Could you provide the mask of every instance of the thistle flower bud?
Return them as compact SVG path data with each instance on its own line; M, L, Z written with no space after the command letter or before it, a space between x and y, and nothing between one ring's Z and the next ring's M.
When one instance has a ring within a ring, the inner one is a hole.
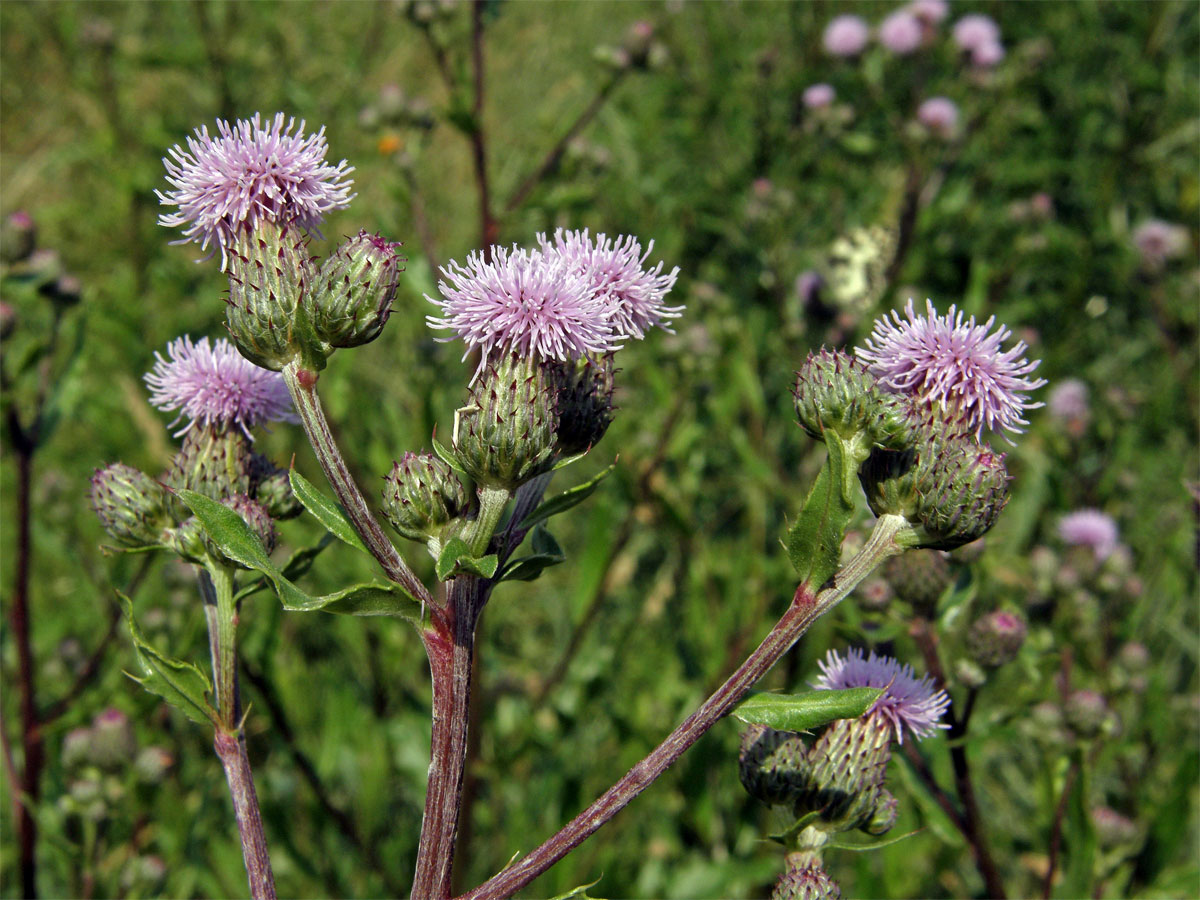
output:
M509 354L488 365L472 385L468 406L460 410L455 432L454 449L462 468L481 486L514 489L526 481L550 469L553 464L557 422L555 391L544 367L531 358Z
M1110 848L1130 844L1137 840L1139 833L1138 826L1133 820L1106 806L1100 806L1092 809L1091 816L1098 842L1105 848Z
M1026 638L1027 628L1024 618L1016 613L997 609L974 622L967 635L967 649L972 659L981 666L988 669L999 668L1015 659Z
M164 478L170 488L191 490L218 501L230 496L250 493L253 464L249 441L240 430L213 426L194 426L184 436L183 442ZM186 518L191 512L176 500L172 505L178 519Z
M806 748L798 734L776 730L755 723L742 733L739 755L739 777L747 792L762 802L770 804L791 804L797 791L805 782L805 758Z
M1103 696L1091 690L1076 690L1068 697L1064 705L1063 713L1067 724L1079 738L1094 738L1101 733L1109 717L1109 708Z
M126 714L114 708L109 708L95 717L91 731L91 742L88 761L103 769L118 769L132 761L136 752L136 740L130 720Z
M333 348L348 348L371 342L380 334L390 314L400 272L404 270L405 258L396 253L401 244L388 242L379 236L360 231L358 235L347 240L323 263L316 278L315 289L309 297L312 306L310 316L316 336Z
M277 467L261 454L251 454L249 472L251 481L249 496L264 507L273 520L283 520L295 517L303 511L303 506L292 490L288 471Z
M259 538L268 554L272 552L276 546L277 536L273 521L265 508L259 503L247 496L239 494L222 500L223 505L235 511ZM210 543L210 550L214 555L219 557L223 556L217 548Z
M556 451L559 456L567 457L586 452L602 438L612 421L614 380L613 354L607 354L597 360L586 359L547 363L547 372L556 391L557 426Z
M11 264L27 259L33 252L36 245L36 227L31 216L26 211L18 211L9 215L0 226L0 261Z
M258 366L278 372L297 356L319 369L324 366L324 355L317 346L309 323L300 321L297 314L310 291L315 277L304 239L295 231L267 221L252 229L241 233L227 260L230 288L227 304L227 326L240 352Z
M870 821L861 829L868 834L878 836L885 834L893 827L898 817L898 801L891 792L881 788L875 808L874 815Z
M116 463L96 472L92 478L90 495L93 507L108 534L125 546L139 548L159 545L163 539L163 531L169 524L166 507L166 493L160 484L137 469L120 463Z
M174 765L175 759L168 751L161 747L151 746L145 748L139 752L134 763L134 769L139 781L148 784L158 784L162 782L170 768Z
M451 468L442 460L432 454L414 454L410 452L397 462L385 480L383 495L383 511L388 520L400 535L416 541L425 542L432 538L440 538L444 526L461 515L468 505L468 497L464 488Z
M869 715L856 720L840 720L827 727L809 753L807 779L803 789L795 792L794 812L798 816L817 811L824 828L835 831L848 831L870 825L876 816L876 807L882 797L882 787L894 732Z
M168 546L185 561L201 564L208 559L208 546L206 542L206 533L200 521L196 517L192 516L185 519L169 534L167 542Z
M928 550L911 550L888 560L883 570L884 576L900 599L911 604L916 613L926 619L933 619L936 615L937 604L945 590L952 582L952 574L946 560L940 551Z
M810 353L805 363L798 372L794 391L796 411L800 423L811 437L821 441L827 428L847 440L865 433L869 442L891 447L903 447L909 431L905 408L900 398L880 392L866 365L840 351L822 349L816 353Z
M842 895L839 885L827 874L819 860L812 860L803 865L795 867L790 866L777 884L771 895L771 900L840 900Z

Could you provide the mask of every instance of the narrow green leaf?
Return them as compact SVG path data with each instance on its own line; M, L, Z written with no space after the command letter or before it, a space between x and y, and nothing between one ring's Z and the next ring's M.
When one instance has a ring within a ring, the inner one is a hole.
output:
M854 494L848 486L857 473L857 463L852 460L841 440L831 432L825 434L828 455L799 516L787 535L785 544L788 555L802 582L818 589L837 571L842 540L847 526L854 512Z
M541 523L532 528L531 547L533 552L529 555L510 561L499 578L500 581L510 580L531 581L537 578L545 568L562 563L566 558L560 546L551 533Z
M209 723L216 727L219 723L219 718L209 702L213 687L207 676L194 665L162 654L147 642L136 623L131 600L126 595L117 592L129 628L141 677L130 676L145 688L179 709L190 719L201 724Z
M176 494L198 518L212 540L227 557L250 568L265 573L278 573L258 537L235 511L208 497L186 489L179 489Z
M828 848L845 850L853 852L862 852L876 850L901 842L921 833L926 829L920 828L896 837L865 843L852 843L835 839L828 840L824 847Z
M369 553L339 506L320 492L293 467L289 471L289 479L293 492L305 507L321 524L330 533L345 543L364 553Z
M439 442L435 437L431 438L434 451L468 486L473 480L465 470L454 453Z
M599 484L615 470L615 462L589 480L542 503L523 519L518 528L524 530L528 529L578 504L591 495Z
M731 711L730 715L747 724L761 724L779 730L797 732L809 730L839 719L858 718L867 712L883 692L880 688L861 687L836 690L820 690L796 694L782 694L754 692Z
M578 886L565 893L556 896L551 900L600 900L600 898L594 898L586 893L589 889L599 882L600 878L588 884Z
M1071 853L1065 855L1062 881L1055 885L1054 896L1066 898L1075 897L1089 897L1094 895L1093 885L1097 850L1097 838L1089 810L1089 765L1084 753L1077 749L1071 752L1074 776L1067 800L1066 815L1063 824L1063 835Z

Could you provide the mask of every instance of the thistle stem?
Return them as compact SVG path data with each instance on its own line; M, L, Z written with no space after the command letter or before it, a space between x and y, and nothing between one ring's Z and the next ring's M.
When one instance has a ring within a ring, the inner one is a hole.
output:
M275 900L276 896L272 870L258 802L243 736L217 731L214 740L214 749L224 768L235 812L251 896L255 900Z
M451 896L451 880L467 753L472 661L476 626L491 589L491 582L471 576L461 576L448 582L446 592L446 615L422 632L430 665L432 685L432 717L431 760L412 896L413 900L442 900Z
M460 900L492 900L513 895L590 836L643 791L709 729L742 699L747 691L789 650L818 617L829 611L883 561L904 549L895 539L910 526L901 516L881 515L869 539L860 552L841 569L825 589L814 595L807 584L800 584L789 607L763 641L726 682L661 743L602 796L546 842L475 889L461 896Z
M415 598L431 605L436 605L430 593L415 575L386 536L368 507L345 462L329 428L316 388L316 374L303 368L297 361L286 365L282 372L306 434L322 468L355 531L391 581L402 586Z

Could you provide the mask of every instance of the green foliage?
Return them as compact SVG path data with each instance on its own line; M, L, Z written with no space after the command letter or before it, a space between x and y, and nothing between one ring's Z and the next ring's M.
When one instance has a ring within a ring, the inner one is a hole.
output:
M1041 896L1064 788L1057 895L1187 897L1197 886L1198 674L1194 499L1200 382L1197 377L1198 11L1193 2L952 3L952 16L983 11L999 20L1009 57L990 76L971 73L946 42L903 60L872 47L859 62L829 60L819 47L831 4L489 4L485 109L475 117L468 90L444 87L423 32L393 4L0 3L0 215L25 207L84 291L52 354L45 353L58 308L34 284L2 286L18 325L3 347L6 410L23 414L44 384L55 400L34 466L32 560L34 652L40 705L68 695L95 648L105 647L98 673L46 733L39 861L45 896L243 896L239 846L207 730L184 722L121 674L139 663L128 640L105 643L114 585L124 591L144 558L103 555L104 534L84 499L91 470L115 460L158 474L173 453L167 418L149 407L140 377L170 338L223 333L222 276L156 222L166 149L212 119L283 110L326 128L332 156L355 165L357 200L328 219L315 256L361 227L405 240L409 259L388 325L374 345L333 356L319 381L327 414L369 500L394 459L449 429L474 365L424 325L439 266L479 245L478 199L464 128L487 136L492 195L501 209L613 73L592 58L596 43L618 46L639 17L653 22L666 59L622 78L546 178L498 222L501 244L559 225L638 235L682 275L671 299L688 306L673 335L657 335L620 353L615 420L601 449L621 462L587 501L554 520L555 539L571 563L495 589L479 637L478 734L457 884L469 888L543 840L637 762L755 646L792 596L796 578L778 541L819 472L823 454L795 426L788 386L810 348L855 344L876 314L925 296L1013 326L1051 384L1078 377L1090 388L1089 416L1073 423L1035 409L1029 432L1008 455L1014 495L978 559L960 561L933 623L956 710L972 692L959 677L966 630L975 616L1010 603L1027 612L1030 634L1020 656L977 689L966 745L989 841L1013 896ZM281 896L401 896L412 873L428 760L429 683L417 633L385 620L286 614L270 592L244 593L240 621L248 736ZM597 877L604 896L766 896L782 867L769 822L737 785L735 727L719 724L650 790L524 893L551 897ZM979 896L984 890L960 832L903 752L888 768L906 842L861 854L830 852L826 865L849 897ZM910 233L874 306L806 304L795 279L826 264L829 247L856 228L897 225L910 182L920 194ZM906 603L872 606L864 588L809 634L759 687L799 691L827 646L870 645L926 670ZM194 661L207 656L203 615L190 571L157 561L135 598L146 643ZM332 545L304 572L329 524L307 517L283 524L278 569L309 598L380 579L371 558ZM174 760L157 782L126 766L98 777L63 760L67 736L110 705L128 713L142 749L159 748ZM1076 507L1097 507L1116 518L1129 554L1102 564L1061 545L1056 521ZM1189 255L1150 271L1130 242L1134 227L1150 217L1188 225ZM1113 714L1109 732L1081 745L1061 721L1063 687L1102 692ZM959 103L965 132L951 145L927 140L909 127L918 102L939 94ZM299 429L278 425L254 447L327 490ZM0 482L6 610L16 557L17 468L6 444ZM451 71L468 72L469 15L460 7L429 26L449 47ZM1096 846L1088 817L1104 804L1135 822L1132 841ZM820 123L798 102L804 87L829 81L848 117ZM954 785L949 740L931 737L918 750L939 785ZM421 113L402 120L363 116L393 83ZM0 844L0 896L20 895L15 840ZM556 490L587 482L601 465L582 460ZM6 688L17 681L9 629L0 656ZM1 698L11 738L20 717L12 689ZM1141 671L1121 661L1130 643L1150 654ZM878 22L883 7L837 4ZM2 803L0 833L13 835L12 804ZM430 584L435 560L409 559ZM144 877L149 858L163 863L159 880Z

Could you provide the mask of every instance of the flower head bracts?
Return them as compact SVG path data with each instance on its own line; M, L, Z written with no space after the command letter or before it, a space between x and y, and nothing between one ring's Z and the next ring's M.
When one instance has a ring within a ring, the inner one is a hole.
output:
M949 727L938 721L951 703L946 691L936 689L928 677L917 679L911 667L886 656L878 656L872 651L867 658L858 649L850 649L844 659L834 650L829 651L825 660L818 663L823 673L812 685L820 690L866 687L887 688L867 715L880 717L895 729L896 741L902 743L904 726L908 728L916 738L923 738L938 729Z
M674 285L679 271L677 267L664 275L662 261L652 268L646 268L646 261L654 248L651 240L643 254L640 242L634 236L624 235L614 240L601 233L592 239L587 231L565 231L561 228L555 231L553 243L543 234L536 235L543 254L546 258L561 257L568 266L586 277L596 292L608 296L611 302L612 328L614 335L642 339L646 331L655 326L671 331L666 322L681 315L683 307L664 307L664 298Z
M257 112L252 119L230 123L217 119L218 136L213 139L205 125L188 138L186 151L177 144L164 159L171 191L156 192L163 205L179 207L176 212L159 216L159 223L167 227L186 226L180 243L196 242L205 250L212 244L221 251L224 271L227 253L241 230L250 229L264 221L316 231L326 213L346 206L352 198L348 174L354 170L343 160L335 166L327 164L324 130L305 136L303 120L293 133L296 123L280 112L264 127Z
M282 375L256 366L247 360L225 339L219 339L210 345L207 337L194 342L186 335L167 345L169 361L156 352L156 365L144 378L151 391L150 403L163 411L179 411L176 422L185 417L191 421L177 434L184 434L197 424L236 427L248 435L251 428L269 421L298 422Z
M479 348L482 353L480 368L493 353L508 353L564 362L617 349L620 337L612 329L612 298L595 290L589 279L560 256L545 257L541 252L514 247L510 250L494 246L491 263L479 252L469 253L465 267L453 262L440 270L445 280L438 282L443 300L425 297L443 310L442 318L430 316L427 320L431 327L453 329L470 349Z
M893 311L891 321L886 316L878 320L864 346L854 352L868 363L881 389L910 395L922 403L936 403L964 422L965 428L979 440L984 429L1021 433L1028 422L1022 415L1025 410L1040 407L1041 403L1029 403L1026 393L1046 384L1044 379L1029 377L1041 361L1023 358L1027 346L1022 340L1005 352L1001 345L1012 333L1002 325L993 330L994 316L979 326L973 316L964 321L963 313L952 306L946 316L939 316L931 301L927 301L927 316L917 316L910 298L905 310L907 321Z

